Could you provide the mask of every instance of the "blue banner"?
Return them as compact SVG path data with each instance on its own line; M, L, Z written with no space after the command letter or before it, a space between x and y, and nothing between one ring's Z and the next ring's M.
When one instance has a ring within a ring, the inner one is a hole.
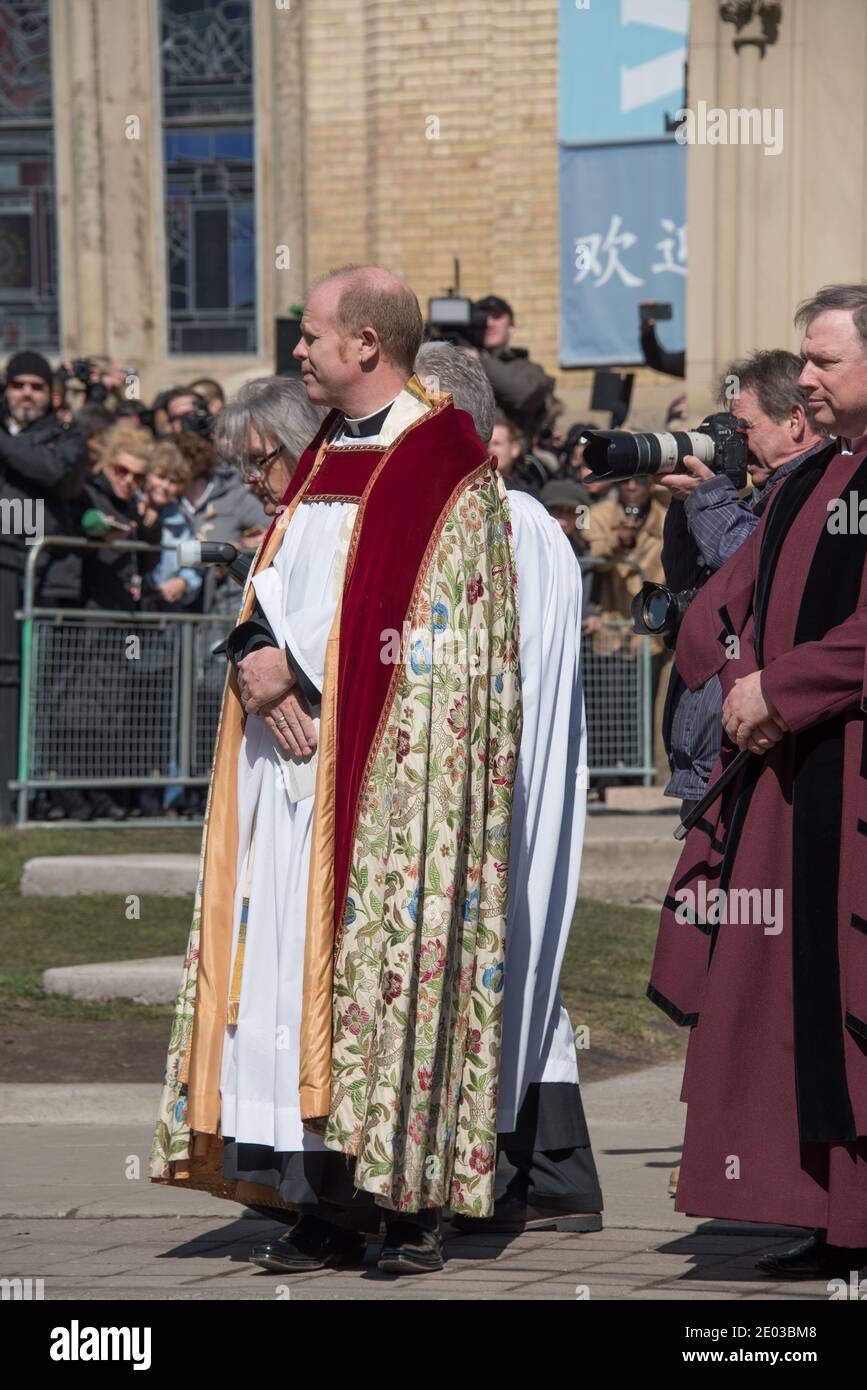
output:
M673 319L657 328L657 337L665 349L680 350L685 340L684 312L687 251L685 216L685 178L687 149L670 138L661 142L618 146L560 147L560 362L564 367L641 363L638 304L645 299L672 303Z
M560 141L567 144L661 138L677 110L684 107L684 85L690 0L582 0L560 0L559 27L559 63Z

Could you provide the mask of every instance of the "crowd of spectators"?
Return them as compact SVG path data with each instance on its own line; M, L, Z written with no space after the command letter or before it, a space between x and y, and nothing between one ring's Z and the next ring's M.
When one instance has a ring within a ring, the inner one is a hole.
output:
M64 363L56 372L40 353L22 350L7 362L0 418L0 495L13 522L12 507L41 509L41 534L106 542L81 548L46 545L39 550L33 599L39 607L137 613L182 612L223 615L230 621L238 606L238 588L222 570L186 568L177 562L177 543L190 539L230 541L240 548L255 548L269 521L256 497L243 484L240 471L218 457L208 435L225 399L219 383L206 378L160 392L149 406L128 396L132 382L123 369L80 361ZM141 811L138 792L83 792L69 789L42 798L38 811L52 819L107 816L115 820ZM0 549L0 603L6 624L22 601L29 536L22 525L7 526ZM201 797L192 793L148 800L151 808L198 814ZM148 549L114 545L119 541L133 542Z
M148 405L135 396L137 381L120 368L81 361L64 363L57 371L38 353L24 350L8 361L0 415L0 498L42 500L44 535L83 537L94 543L85 549L44 547L37 564L35 602L42 607L130 612L185 612L234 617L239 599L237 584L220 568L192 569L176 562L177 543L190 539L230 541L240 548L254 550L269 522L256 495L243 483L240 469L218 456L209 436L225 401L220 383L206 377L160 391ZM615 487L586 481L583 421L561 429L552 379L519 348L511 347L512 311L506 302L493 296L481 302L489 318L483 347L476 353L493 387L498 409L490 444L507 488L534 494L563 528L584 574L583 628L601 671L616 695L618 662L630 656L637 640L627 632L631 600L644 579L661 579L662 526L669 493L639 479ZM41 812L51 818L138 814L142 798L138 794L67 791L42 799ZM0 600L7 614L21 605L27 546L23 535L6 535L0 561ZM148 807L195 814L202 810L198 794L143 798ZM654 689L667 654L653 649ZM116 547L116 541L134 542L150 548Z

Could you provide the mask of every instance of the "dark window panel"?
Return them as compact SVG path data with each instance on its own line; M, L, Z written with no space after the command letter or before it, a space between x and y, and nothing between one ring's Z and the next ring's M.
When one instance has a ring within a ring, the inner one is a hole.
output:
M53 143L50 129L5 131L0 118L0 354L4 355L25 346L51 353L57 349L59 329L53 164L46 156Z
M0 7L0 120L50 121L52 112L50 30L50 0L4 0Z
M253 115L253 66L251 10L250 0L161 0L161 58L163 93L163 115L166 120L185 117L218 118L230 115Z
M189 131L166 131L164 144L166 177L167 254L169 287L170 351L256 352L255 210L252 129L225 129L215 126Z

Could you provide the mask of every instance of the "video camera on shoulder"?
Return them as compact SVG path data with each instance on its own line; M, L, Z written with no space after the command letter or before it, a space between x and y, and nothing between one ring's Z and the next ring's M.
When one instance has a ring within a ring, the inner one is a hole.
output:
M470 346L480 350L483 345L488 316L483 310L477 309L471 300L450 291L446 296L428 299L428 320L426 324L427 335L430 340L447 341L458 347Z
M457 347L472 347L480 351L483 346L487 323L487 313L478 307L471 300L460 294L460 260L455 256L453 264L453 285L448 288L443 296L428 299L428 319L425 326L428 340L446 341Z

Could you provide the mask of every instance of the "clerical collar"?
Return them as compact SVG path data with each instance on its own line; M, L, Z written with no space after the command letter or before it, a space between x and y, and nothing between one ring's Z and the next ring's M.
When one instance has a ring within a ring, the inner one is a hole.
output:
M364 417L352 418L344 416L342 424L342 433L358 438L371 438L379 435L390 411L395 402L393 400L374 414Z
M856 439L850 440L843 437L838 437L838 451L842 454L849 454L853 455L861 452L867 449L867 434L863 434Z

